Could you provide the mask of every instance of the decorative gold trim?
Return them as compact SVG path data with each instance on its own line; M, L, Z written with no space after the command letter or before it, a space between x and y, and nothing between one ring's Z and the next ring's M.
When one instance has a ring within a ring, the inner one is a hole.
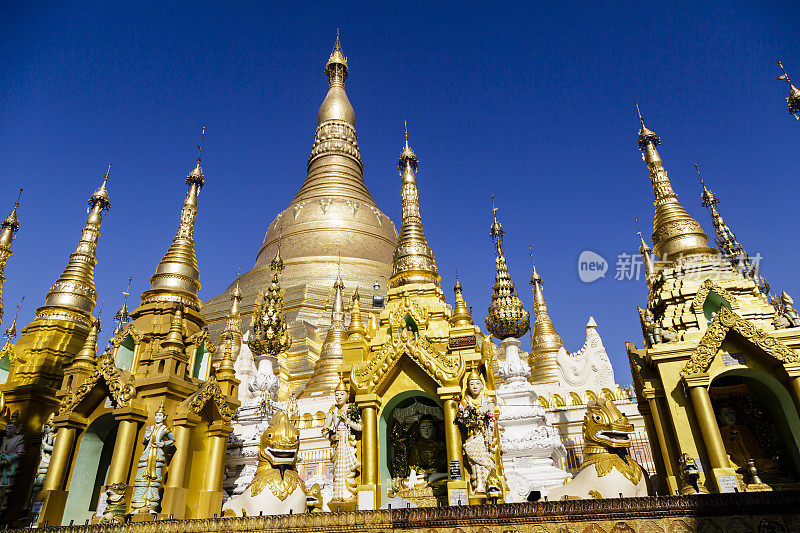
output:
M774 359L783 363L795 363L800 362L800 356L793 350L773 337L762 331L729 309L723 306L709 325L699 344L692 353L691 357L682 371L682 375L698 374L707 372L721 345L728 333L732 330Z
M706 279L701 285L691 305L692 310L696 313L702 313L703 311L702 307L710 291L714 292L718 295L723 298L734 308L738 309L738 303L735 297L729 292L711 279Z
M78 387L74 392L69 386L65 396L61 399L59 407L59 416L72 413L79 404L97 384L101 377L105 381L110 395L118 407L127 407L136 396L135 379L133 375L126 371L119 368L115 365L113 357L109 354L105 354L97 359L97 368Z
M199 390L190 396L178 406L177 413L183 414L188 413L199 414L208 402L213 399L222 419L226 422L230 422L234 414L230 407L226 396L222 391L216 377L212 375L203 383Z

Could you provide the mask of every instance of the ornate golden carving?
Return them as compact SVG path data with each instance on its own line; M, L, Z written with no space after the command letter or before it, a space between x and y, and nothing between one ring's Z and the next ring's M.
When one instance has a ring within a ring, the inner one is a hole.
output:
M226 422L230 422L234 414L228 404L227 396L223 393L215 375L211 375L203 384L199 390L184 400L178 408L177 412L181 413L188 412L198 414L209 401L214 401L222 419Z
M800 356L793 350L773 337L762 331L729 309L723 306L708 327L698 346L694 350L689 360L682 371L683 376L707 372L722 343L729 332L734 331L771 357L783 363L795 363L800 362Z
M404 296L401 304L396 307L390 312L389 319L389 324L393 331L407 327L406 316L410 316L418 328L423 328L427 326L429 318L428 310L411 300L408 296Z
M710 291L714 292L718 295L723 298L733 307L738 308L738 303L733 295L714 281L710 279L706 279L701 285L691 305L692 310L697 313L702 313L702 307Z
M117 407L127 407L136 396L135 379L130 373L117 367L110 353L106 351L96 362L96 369L74 391L68 386L65 396L61 399L59 407L59 415L70 414L75 408L95 386L101 377L106 383L110 395Z

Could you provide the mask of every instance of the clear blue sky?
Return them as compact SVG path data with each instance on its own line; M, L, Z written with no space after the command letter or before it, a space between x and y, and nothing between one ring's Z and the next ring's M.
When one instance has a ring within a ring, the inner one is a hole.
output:
M698 161L709 186L722 199L719 208L747 250L763 254L762 271L777 291L786 290L798 298L797 192L799 124L786 111L787 86L776 80L778 58L800 83L800 7L796 2L630 3L625 6L597 3L373 3L359 7L340 2L306 4L171 2L4 2L0 7L0 207L4 217L22 185L21 228L5 275L6 327L22 294L26 296L20 324L28 323L75 247L85 218L85 202L112 161L111 207L102 229L95 277L100 299L105 299L103 343L129 275L133 274L133 308L174 234L185 190L184 177L193 166L201 124L207 127L203 164L206 176L195 237L205 300L225 289L239 266L251 268L268 223L289 202L303 180L319 107L328 85L323 70L339 25L350 68L347 90L355 112L367 183L381 209L399 223L399 180L395 164L402 145L402 122L409 121L411 144L421 160L419 182L426 233L436 255L448 300L457 268L476 322L482 323L493 281L489 193L496 195L512 277L530 310L528 245L532 244L553 320L570 351L582 346L587 316L594 315L622 384L630 381L623 341L642 342L636 307L647 298L644 282L613 280L615 257L638 249L634 217L639 217L645 234L652 232L652 189L636 146L638 125L632 101L639 100L648 125L662 137L661 154L681 202L712 233L692 164ZM577 277L577 256L587 248L606 256L611 264L608 276L589 285Z

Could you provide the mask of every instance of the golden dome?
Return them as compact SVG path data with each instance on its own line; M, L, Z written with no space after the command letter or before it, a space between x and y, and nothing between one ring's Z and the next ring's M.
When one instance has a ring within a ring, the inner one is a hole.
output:
M268 284L271 277L269 263L277 253L280 240L280 253L285 265L280 282L287 292L287 318L291 322L301 319L316 325L329 325L330 307L325 300L304 290L293 291L293 287L312 285L324 294L328 294L336 279L340 260L342 278L347 288L370 287L378 280L384 295L398 234L393 223L377 206L364 181L353 111L345 91L344 82L349 72L338 39L326 67L329 84L328 93L320 108L314 141L307 163L307 175L299 191L286 208L270 222L253 268L238 279L243 293L242 315L251 314L257 293ZM236 280L226 291L205 303L203 312L213 336L223 322L227 311L227 296Z

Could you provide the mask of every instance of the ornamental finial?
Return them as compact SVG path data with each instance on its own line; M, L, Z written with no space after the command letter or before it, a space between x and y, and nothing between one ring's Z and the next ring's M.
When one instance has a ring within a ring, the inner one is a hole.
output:
M502 238L504 233L500 224L497 220L496 214L498 209L494 204L492 195L493 222L490 233L496 246L496 273L491 300L485 322L488 329L495 337L502 340L509 337L518 338L525 334L528 330L530 325L530 316L517 294L507 266L507 262L502 249Z
M794 116L796 120L800 120L800 89L799 89L793 85L780 60L778 63L783 73L783 74L776 79L781 80L785 80L790 89L789 95L786 99L789 112Z
M196 184L198 188L202 188L204 184L204 176L200 165L201 161L201 155L203 147L205 128L205 126L202 126L201 137L201 142L197 145L198 153L195 167L187 177L186 182L187 185Z

